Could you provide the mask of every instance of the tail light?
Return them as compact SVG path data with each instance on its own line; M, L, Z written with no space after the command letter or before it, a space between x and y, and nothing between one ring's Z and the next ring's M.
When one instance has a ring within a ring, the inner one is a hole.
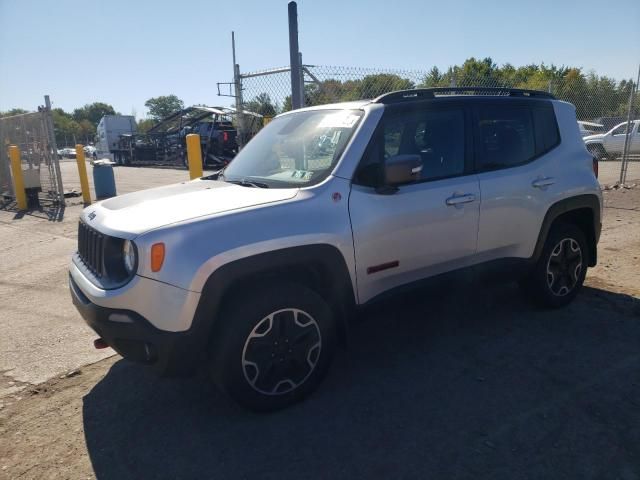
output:
M229 138L228 132L224 131L223 134L223 140L224 142L228 142L228 136Z
M595 157L593 157L592 161L593 171L596 177L597 178L598 178L599 170L599 166L598 159Z

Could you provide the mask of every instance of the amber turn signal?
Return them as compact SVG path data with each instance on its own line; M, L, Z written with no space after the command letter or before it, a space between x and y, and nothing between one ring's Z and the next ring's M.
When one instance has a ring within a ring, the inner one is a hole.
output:
M165 247L164 243L157 243L152 245L151 250L151 270L154 272L158 272L162 267L164 261L165 253Z

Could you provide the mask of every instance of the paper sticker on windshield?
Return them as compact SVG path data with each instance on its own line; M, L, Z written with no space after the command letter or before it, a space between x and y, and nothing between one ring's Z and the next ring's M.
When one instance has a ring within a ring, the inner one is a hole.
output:
M318 125L317 128L352 128L360 117L349 112L340 112L332 114L326 115Z
M291 177L295 179L310 180L313 175L314 172L310 171L296 170L292 172Z

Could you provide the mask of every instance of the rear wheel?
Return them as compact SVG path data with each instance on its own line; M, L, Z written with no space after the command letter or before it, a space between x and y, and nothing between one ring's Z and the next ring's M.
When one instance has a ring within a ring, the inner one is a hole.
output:
M311 289L295 284L281 284L256 290L246 289L254 293L237 295L221 313L220 320L225 322L217 333L212 345L211 368L213 380L238 403L249 409L257 411L268 411L280 409L299 401L315 390L326 374L335 350L335 328L331 310L325 301Z
M588 264L588 252L584 234L581 229L572 224L561 224L553 227L546 241L541 255L532 272L523 284L526 291L538 305L550 308L557 308L568 304L575 298L584 281Z

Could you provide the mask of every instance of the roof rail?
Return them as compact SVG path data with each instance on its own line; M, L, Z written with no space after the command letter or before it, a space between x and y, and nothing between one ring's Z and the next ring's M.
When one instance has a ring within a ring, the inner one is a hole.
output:
M499 96L526 97L556 99L551 93L536 90L522 89L503 87L436 87L432 88L421 88L397 91L384 94L373 100L374 103L382 103L384 104L422 99L433 98L438 94L452 94L463 93L487 95L493 94Z

